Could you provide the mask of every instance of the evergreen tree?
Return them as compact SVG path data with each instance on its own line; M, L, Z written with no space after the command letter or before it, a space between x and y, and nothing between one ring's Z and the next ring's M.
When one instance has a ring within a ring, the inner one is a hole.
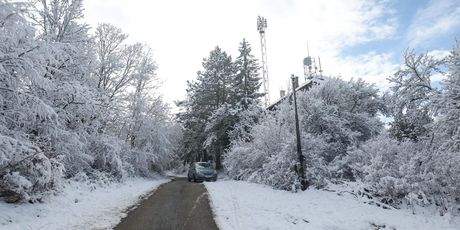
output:
M203 61L203 66L204 70L198 72L197 80L193 82L189 82L187 91L188 95L187 100L178 104L185 110L178 115L185 128L184 135L183 157L184 161L206 160L210 159L214 160L218 169L222 168L221 159L224 152L228 149L230 142L229 136L233 129L240 119L238 115L242 111L247 109L251 105L257 105L262 94L258 92L261 84L258 72L260 68L257 61L251 53L251 48L248 42L244 38L239 47L239 55L235 61L218 47L211 51L209 57Z
M183 112L179 114L179 119L183 124L185 129L184 134L184 147L183 145L184 154L183 158L187 161L202 160L207 160L214 159L218 168L220 168L220 156L222 152L221 148L205 148L204 144L207 138L205 131L206 125L209 121L214 111L215 111L223 105L230 103L232 93L231 88L232 80L234 76L234 67L231 56L217 47L210 52L209 58L203 60L203 71L198 72L196 81L192 82L188 82L188 88L187 90L188 98L184 101L177 103L180 107L185 108Z
M259 98L264 95L258 92L261 85L261 79L259 76L259 71L260 67L258 63L256 58L251 54L251 48L249 43L244 39L240 44L239 49L240 54L235 61L236 75L233 83L234 93L234 102L237 106L241 106L245 109L251 104L259 104Z
M216 167L221 168L221 163L220 162L224 152L228 150L230 143L230 136L234 134L233 130L238 123L246 118L241 117L243 111L246 111L252 105L257 106L259 103L259 98L264 95L258 92L261 84L258 72L260 68L255 58L251 53L251 48L249 43L244 38L239 47L239 54L234 63L235 72L232 83L230 86L229 102L222 105L213 113L206 126L205 132L207 137L204 145L207 150L214 153L214 157L216 161Z

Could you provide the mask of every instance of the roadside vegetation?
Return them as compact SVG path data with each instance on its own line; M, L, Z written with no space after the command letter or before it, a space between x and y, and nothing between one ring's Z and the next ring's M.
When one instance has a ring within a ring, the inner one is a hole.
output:
M0 0L0 197L9 202L26 201L41 201L43 197L61 191L67 180L84 180L97 184L122 181L135 176L148 177L153 176L169 165L174 158L174 149L180 138L181 129L173 122L167 106L156 92L159 82L156 76L157 67L149 47L139 43L131 44L126 41L128 36L115 26L108 24L100 24L93 33L89 33L89 26L81 22L83 17L82 0L65 1L53 0L21 2L13 3L9 1Z
M372 85L360 80L343 81L337 78L328 78L305 92L299 92L298 101L302 140L302 150L307 162L307 179L312 186L320 188L330 183L341 183L345 181L357 181L365 184L361 195L372 196L382 202L395 207L400 207L404 204L425 206L432 205L439 207L441 216L447 212L458 213L460 194L460 110L460 45L458 41L449 56L441 60L437 60L426 54L418 54L408 49L404 55L405 62L398 71L387 79L393 84L389 91L382 93ZM292 167L297 163L293 106L286 100L274 111L261 111L256 123L253 119L244 119L236 125L236 130L244 130L241 134L234 136L225 156L224 162L228 174L233 178L267 184L279 189L293 190L297 188L298 179ZM445 78L440 82L433 82L431 78L435 74L442 74ZM383 116L390 118L390 122L385 126L381 120Z
M325 77L307 90L297 92L300 121L302 151L306 161L306 176L311 187L322 188L331 183L341 183L347 181L356 181L364 184L363 194L371 196L388 205L399 207L404 204L427 206L432 205L439 207L441 215L451 211L458 213L460 194L460 154L460 44L457 42L450 55L442 59L436 59L425 53L417 53L409 48L403 53L404 61L399 70L387 78L392 87L384 92L361 79L346 81L336 77ZM212 160L232 178L270 185L274 188L295 191L299 188L298 176L293 168L297 163L294 115L294 109L290 99L283 100L272 112L262 107L260 101L261 94L257 94L261 81L259 77L257 59L245 57L244 47L249 47L243 39L239 49L240 53L235 61L217 46L203 62L203 70L198 72L197 80L189 83L187 99L178 104L182 109L179 118L185 129L182 157L185 161ZM443 81L432 81L434 75L443 77ZM244 63L250 61L250 65Z

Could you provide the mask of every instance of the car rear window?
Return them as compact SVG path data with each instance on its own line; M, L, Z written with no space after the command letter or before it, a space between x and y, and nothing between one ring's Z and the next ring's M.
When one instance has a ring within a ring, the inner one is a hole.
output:
M200 163L196 163L196 166L199 168L213 168L212 164L205 162L198 162Z

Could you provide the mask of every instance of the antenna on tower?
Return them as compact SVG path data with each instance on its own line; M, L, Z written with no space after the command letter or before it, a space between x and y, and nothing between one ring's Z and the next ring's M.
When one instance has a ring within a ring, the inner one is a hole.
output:
M318 58L319 66L320 80L323 80L323 74L322 76L323 71L321 65L321 61L319 55Z
M307 81L307 79L311 79L312 75L312 65L314 61L312 57L310 56L309 51L309 45L307 41L307 58L306 56L303 60L304 74L304 79L306 83Z
M269 106L270 103L269 86L268 70L267 59L266 44L265 31L267 27L267 22L266 18L259 16L258 15L257 24L257 30L259 31L260 37L262 56L262 71L263 77L264 97L264 102L265 106Z
M305 81L306 83L308 79L309 80L313 82L317 82L318 79L323 81L323 70L321 66L321 61L319 56L317 57L317 61L314 57L310 57L308 41L307 43L307 58L306 56L303 60L304 73Z

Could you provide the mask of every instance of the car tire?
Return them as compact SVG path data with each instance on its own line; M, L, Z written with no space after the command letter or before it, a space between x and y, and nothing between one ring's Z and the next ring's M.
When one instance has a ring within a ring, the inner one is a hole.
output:
M190 181L191 183L191 178L189 177L187 177L189 183Z
M193 175L193 182L197 183L195 182L197 182L195 175Z

